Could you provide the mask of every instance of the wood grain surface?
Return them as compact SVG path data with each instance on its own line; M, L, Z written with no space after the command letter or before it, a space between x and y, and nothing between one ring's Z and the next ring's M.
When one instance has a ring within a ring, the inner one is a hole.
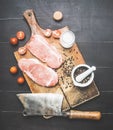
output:
M59 1L47 0L49 1L41 0L34 0L30 1L24 0L20 1L12 0L1 0L0 3L0 123L0 129L3 130L37 130L45 130L43 129L52 130L50 129L57 130L76 130L74 129L81 130L93 130L97 129L98 130L102 129L104 130L113 129L113 125L112 121L113 117L113 65L113 61L112 57L113 53L113 1L111 0L82 0L84 1L76 0L65 0ZM71 30L75 33L76 37L76 42L77 46L82 54L87 64L94 65L98 68L95 72L95 82L98 87L100 94L101 95L72 109L82 110L86 110L90 111L93 110L97 110L102 112L102 118L100 121L76 120L70 120L66 118L60 117L54 117L50 119L46 120L43 118L38 116L32 117L23 117L22 114L23 108L16 96L17 93L26 93L31 92L26 81L23 85L17 84L17 78L23 74L20 70L17 75L11 75L9 72L9 68L13 65L17 65L17 62L14 56L13 52L17 51L18 48L25 45L25 44L29 39L31 34L30 29L25 21L22 14L26 9L32 9L35 11L40 27L46 28L50 28L53 30L64 27L68 25ZM22 30L26 33L26 37L23 41L19 41L19 44L16 46L11 46L9 43L9 38L15 35L18 30ZM63 14L63 18L61 22L54 21L52 17L55 10L60 10Z

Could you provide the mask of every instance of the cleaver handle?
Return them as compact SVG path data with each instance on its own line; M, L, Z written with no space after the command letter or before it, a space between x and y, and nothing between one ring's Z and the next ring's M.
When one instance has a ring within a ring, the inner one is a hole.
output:
M91 120L89 119L94 120L100 120L101 116L101 112L97 111L79 111L75 110L71 110L65 114L71 119L88 119Z

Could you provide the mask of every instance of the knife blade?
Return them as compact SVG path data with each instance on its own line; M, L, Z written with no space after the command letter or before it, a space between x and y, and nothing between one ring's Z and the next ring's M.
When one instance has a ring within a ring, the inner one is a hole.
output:
M72 110L64 112L61 111L62 103L63 99L63 95L59 94L47 93L43 93L33 94L29 93L26 93L22 94L17 94L17 96L23 105L24 107L23 115L26 116L36 116L36 115L40 116L44 116L46 118L47 116L47 119L53 116L59 116L68 117L70 119L87 119L96 120L100 120L101 116L101 113L98 111L84 111Z
M23 114L24 116L35 115L58 115L56 114L60 115L61 113L61 108L63 99L63 95L59 94L47 93L34 93L36 94L29 93L23 93L21 94L17 94L17 96L23 105L24 106L24 110Z

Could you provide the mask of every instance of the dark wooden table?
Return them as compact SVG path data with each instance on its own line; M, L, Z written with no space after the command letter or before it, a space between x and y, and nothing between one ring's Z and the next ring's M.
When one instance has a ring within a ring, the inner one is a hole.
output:
M113 130L113 1L111 0L55 0L57 1L49 0L1 0L0 3L0 129L3 130L65 130L109 130ZM45 28L57 29L68 25L73 32L75 33L76 37L76 41L88 65L94 65L98 68L95 73L95 81L98 87L100 92L100 96L81 105L75 108L81 110L98 110L102 112L102 118L100 121L82 120L70 120L67 118L60 117L56 117L46 120L41 117L23 117L21 113L23 108L16 96L17 93L31 92L30 91L26 82L24 85L18 85L16 81L17 77L22 75L21 71L16 75L12 76L9 72L9 68L13 65L18 65L13 55L13 53L19 46L23 46L30 36L30 31L28 26L24 19L22 13L27 9L33 9L35 12L41 27ZM20 41L18 46L11 46L9 43L9 38L16 35L15 34L18 30L23 30L26 34L26 38L24 41ZM53 12L57 10L63 11L64 19L60 22L55 22L52 18Z

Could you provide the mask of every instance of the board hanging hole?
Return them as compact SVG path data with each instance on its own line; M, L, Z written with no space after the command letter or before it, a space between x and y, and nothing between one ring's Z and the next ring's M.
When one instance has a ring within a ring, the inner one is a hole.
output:
M28 12L28 16L31 17L32 15L32 13L30 12Z
M24 109L23 114L23 116L27 116L27 113Z

